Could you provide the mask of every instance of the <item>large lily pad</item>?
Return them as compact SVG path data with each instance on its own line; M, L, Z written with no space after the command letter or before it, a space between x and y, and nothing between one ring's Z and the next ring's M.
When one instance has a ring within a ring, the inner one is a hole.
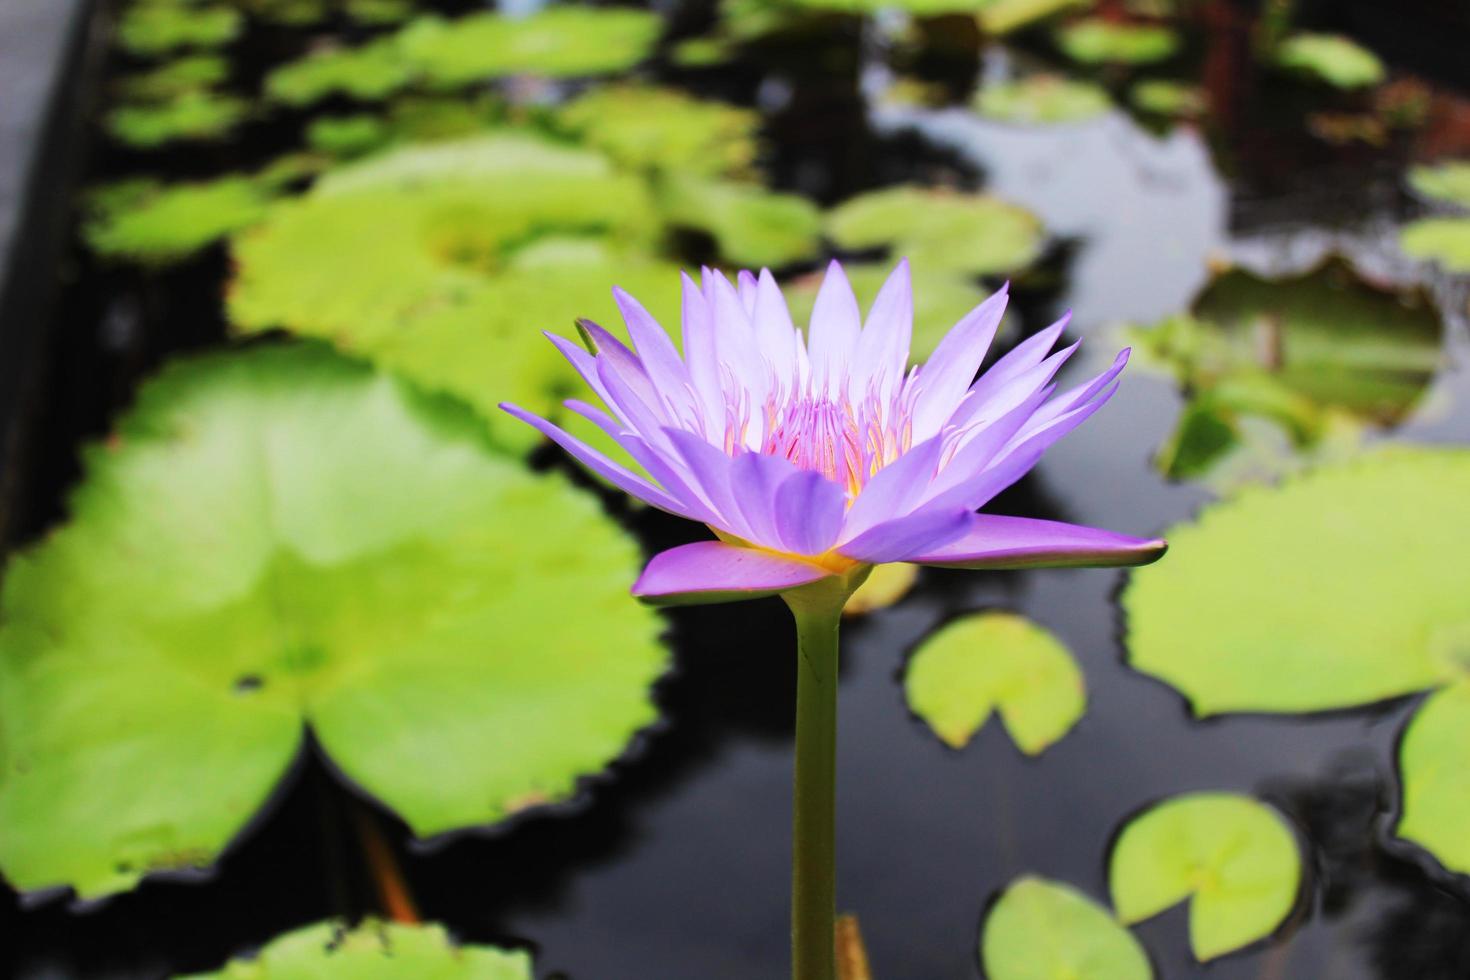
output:
M742 267L780 267L813 256L819 248L822 219L820 211L811 201L797 195L774 192L754 183L674 177L659 184L657 198L662 218L673 226L704 231L714 239L720 256L729 264Z
M113 437L87 454L87 476L71 502L71 521L10 563L0 598L0 765L0 870L21 890L67 885L90 897L131 887L148 871L209 865L269 796L300 749L306 726L346 777L398 813L419 836L495 821L527 807L563 799L623 751L633 733L655 718L648 687L666 666L658 618L627 596L640 562L638 547L604 516L596 502L553 475L536 475L493 451L474 415L315 346L278 346L184 362L147 385Z
M1425 197L1470 209L1470 160L1447 160L1432 166L1413 167L1408 174L1408 182L1417 193Z
M273 193L261 182L246 176L233 176L205 182L164 185L151 180L134 180L104 188L92 195L90 213L81 231L88 244L97 254L157 266L179 261L263 217Z
M1436 262L1449 272L1460 273L1470 272L1470 218L1425 218L1411 223L1402 230L1400 244L1404 252L1413 257Z
M409 976L416 980L533 980L530 954L480 946L464 946L454 943L440 925L409 925L369 920L350 928L346 923L328 921L298 929L274 939L254 956L236 960L220 971L178 979L183 980L401 980Z
M1458 563L1470 547L1470 524L1463 503L1470 491L1470 451L1405 449L1376 453L1292 479L1279 489L1247 488L1230 501L1207 508L1195 522L1170 529L1171 556L1166 571L1136 570L1124 592L1130 664L1182 690L1199 716L1235 711L1301 712L1337 709L1393 698L1457 678L1463 668L1443 651L1444 638L1470 623L1470 597L1461 586Z
M981 956L987 980L1152 980L1153 972L1143 948L1127 929L1120 925L1107 910L1070 885L1030 876L1013 881L989 912L982 931Z
M1188 899L1190 943L1196 958L1204 962L1267 937L1282 923L1296 901L1301 879L1301 860L1294 835L1284 819L1271 808L1248 797L1226 793L1195 793L1171 798L1130 821L1114 845L1109 868L1110 889L1119 918L1126 923L1140 922Z
M296 61L273 70L265 79L265 92L271 99L294 106L307 106L335 94L350 96L358 101L370 102L383 100L405 87L415 75L415 69L405 61L393 39L384 39L357 48L338 48L317 50Z
M661 32L661 20L652 12L622 8L567 6L553 7L527 17L513 18L493 13L474 14L454 20L428 16L414 21L396 36L404 54L428 79L442 85L457 85L516 74L531 74L552 77L576 77L606 74L631 68L650 54Z
M1440 655L1459 664L1462 676L1430 697L1411 720L1401 740L1399 761L1403 779L1402 806L1396 833L1401 838L1416 842L1430 851L1447 867L1462 874L1470 873L1470 842L1464 830L1470 823L1470 682L1463 673L1470 664L1470 628L1440 635Z
M975 97L974 106L981 115L1003 122L1028 125L1059 124L1079 122L1105 114L1113 107L1106 91L1098 85L1057 75L1037 74L1016 80L984 84Z
M1354 89L1378 84L1386 78L1386 71L1382 63L1374 53L1351 40L1340 35L1306 32L1298 32L1284 39L1275 51L1275 62L1281 67L1315 79L1340 89Z
M112 135L121 142L140 148L153 148L171 142L185 140L205 141L222 139L231 133L246 117L250 110L249 104L240 98L211 91L188 91L164 102L123 105L113 110L107 118L107 126Z
M756 153L756 132L760 116L752 110L697 98L672 89L626 84L593 88L555 111L556 127L609 155L622 166L635 169L703 177L739 177L751 175Z
M886 246L895 257L908 257L915 268L931 272L950 272L974 276L1018 271L1035 261L1046 239L1039 219L1025 208L990 196L903 185L869 192L848 200L829 213L826 227L828 235L841 248L860 251Z
M1117 22L1099 17L1089 17L1070 23L1057 32L1057 42L1063 53L1073 60L1086 64L1118 64L1135 65L1148 64L1168 59L1179 49L1179 36L1168 27L1155 24L1138 24Z
M965 746L994 711L998 711L1011 738L1023 752L1035 756L1065 735L1083 715L1086 698L1083 675L1066 647L1046 630L1020 615L987 611L957 619L925 639L910 659L904 682L909 707L929 724L944 742L956 749Z
M119 45L131 53L143 57L160 57L178 50L192 48L199 49L219 47L229 43L241 32L243 19L238 11L225 4L211 5L168 2L164 0L147 0L130 6L118 22L117 35Z

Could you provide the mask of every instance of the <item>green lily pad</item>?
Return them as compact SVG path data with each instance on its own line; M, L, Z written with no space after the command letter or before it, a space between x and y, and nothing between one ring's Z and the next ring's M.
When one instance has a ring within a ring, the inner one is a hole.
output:
M524 18L511 18L492 13L473 14L453 21L431 16L415 20L396 36L406 58L434 83L452 86L516 74L531 74L552 77L578 77L608 74L631 68L651 54L661 32L661 19L652 12L619 8L568 6L553 7Z
M1092 0L981 0L975 13L978 23L987 34L1001 36L1049 19L1065 12L1091 6Z
M1153 974L1147 955L1136 939L1104 908L1070 885L1027 875L1011 883L985 919L981 940L981 957L987 980L1152 980Z
M1086 696L1083 675L1066 647L1050 633L1024 617L1009 613L985 612L958 618L924 640L911 658L904 677L908 706L931 725L942 741L954 748L963 748L996 709L1016 746L1029 755L1036 755L1063 737L1079 720L1085 709Z
M471 96L461 95L452 97L408 96L397 99L389 106L388 120L395 142L433 142L456 139L482 134L505 121L505 104L487 92Z
M337 48L317 50L296 61L273 70L265 80L265 94L275 101L298 107L308 106L333 95L346 95L363 102L382 101L407 86L417 72L406 62L393 39L384 39L357 48Z
M1455 273L1470 273L1470 218L1427 218L1409 223L1401 232L1400 245L1405 254L1418 259L1436 262L1447 271Z
M269 942L257 955L236 960L220 971L177 979L182 980L398 980L410 976L417 980L534 980L529 953L505 951L491 947L458 945L437 925L409 925L369 920L352 927L340 922L327 921L292 931Z
M906 563L892 562L875 566L869 576L849 599L843 610L843 616L860 617L894 605L902 600L912 589L918 578L919 572L918 566Z
M305 27L320 24L332 16L336 6L333 0L229 0L252 18L268 23L294 27Z
M360 24L371 25L382 25L399 24L413 17L419 10L418 4L413 0L344 0L343 9L348 19Z
M149 265L164 265L182 260L213 243L262 219L272 195L261 183L249 177L233 176L205 182L165 185L146 180L115 185L92 197L92 210L82 228L83 237L94 252L107 257L127 259Z
M1433 166L1414 167L1408 173L1408 183L1419 195L1470 209L1470 160L1451 160L1441 162Z
M758 184L671 176L659 185L657 199L661 216L672 226L706 231L715 241L720 255L728 264L746 267L779 267L814 256L820 248L822 216L815 204L801 196L770 191Z
M1023 207L986 195L968 194L908 185L902 185L868 192L845 202L827 214L826 233L839 247L858 252L886 246L895 257L908 257L916 270L979 275L1013 272L1032 264L1040 254L1046 237L1040 219Z
M1105 114L1113 107L1106 90L1095 84L1054 75L1038 74L1012 81L984 84L975 98L975 108L982 115L1002 122L1031 125L1079 122Z
M672 45L669 53L670 63L685 68L704 68L725 64L735 59L738 55L738 43L731 39L716 35L687 38Z
M703 177L738 177L751 175L757 148L755 136L760 119L756 111L692 97L676 90L629 84L595 87L558 109L554 117L557 127L587 145L599 149L627 168Z
M1075 61L1090 65L1107 64L1141 65L1167 60L1179 50L1179 37L1171 28L1153 24L1121 23L1098 17L1089 17L1071 23L1057 31L1057 43L1064 54Z
M250 822L300 752L306 726L345 777L399 814L421 836L496 821L531 806L568 799L582 778L600 772L655 715L648 687L667 665L658 618L627 595L640 563L639 550L588 495L493 451L478 420L455 402L429 399L397 380L315 346L256 347L180 363L146 385L111 439L87 452L87 476L70 501L71 521L9 563L0 602L0 870L21 891L69 885L86 898L130 888L148 871L207 865Z
M1206 96L1202 88L1165 79L1144 79L1134 84L1129 91L1129 99L1133 106L1143 112L1161 116L1180 118L1191 118L1204 115L1208 108Z
M1199 716L1235 711L1306 712L1347 708L1417 691L1457 678L1463 668L1441 651L1435 637L1470 622L1470 602L1455 570L1470 544L1470 520L1459 519L1470 485L1470 451L1404 449L1374 453L1344 464L1321 467L1276 488L1248 488L1229 501L1206 508L1197 521L1169 529L1170 553L1166 571L1136 570L1124 592L1130 665L1181 690Z
M243 28L243 19L238 11L227 5L213 5L174 3L159 0L159 2L141 2L131 5L120 18L117 29L117 39L120 46L132 54L142 57L160 57L182 49L222 47L235 39Z
M987 298L989 291L976 285L969 277L917 265L911 269L914 304L914 319L910 355L911 364L919 364L928 359L945 335L967 314ZM844 270L863 310L868 310L892 270L892 266L886 262L844 264ZM801 325L809 323L822 277L815 273L786 283L783 288L795 323Z
M178 58L149 71L130 75L123 78L117 87L125 99L136 101L163 101L191 92L205 90L226 80L229 75L229 62L221 56L210 54L196 54Z
M1400 744L1399 764L1402 775L1402 808L1395 835L1418 844L1432 852L1446 868L1461 874L1470 873L1470 842L1463 831L1470 819L1470 785L1465 776L1470 763L1470 685L1463 677L1432 695L1410 720ZM1445 655L1470 664L1470 628L1443 643Z
M308 125L305 135L307 143L312 148L339 158L350 159L380 148L392 140L393 135L389 124L379 117L369 114L361 113L341 116L323 116L315 119Z
M236 97L208 91L189 91L165 102L119 106L107 116L107 126L112 135L120 141L138 148L153 148L171 142L185 140L205 141L222 139L231 133L249 114L250 104Z
M1113 848L1109 866L1110 890L1120 921L1130 924L1145 920L1188 899L1190 946L1199 961L1208 961L1271 935L1294 906L1301 882L1301 859L1294 834L1277 811L1251 798L1234 794L1205 792L1177 796L1156 805L1128 823Z
M1345 37L1330 34L1299 32L1286 37L1275 50L1275 61L1281 67L1316 79L1339 89L1354 89L1380 84L1386 77L1386 71L1382 63L1374 53Z

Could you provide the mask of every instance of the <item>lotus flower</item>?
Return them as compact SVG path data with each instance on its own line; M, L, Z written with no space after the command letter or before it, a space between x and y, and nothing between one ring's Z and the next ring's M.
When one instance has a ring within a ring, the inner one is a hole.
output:
M575 399L565 404L610 434L642 472L615 461L560 428L512 404L501 407L542 431L595 474L654 507L708 525L719 539L675 547L654 557L632 591L646 601L663 605L753 598L788 592L832 578L856 581L878 563L903 562L954 568L1138 565L1160 557L1165 543L1054 521L976 513L1033 467L1047 448L1099 409L1115 391L1129 351L1121 352L1106 372L1059 394L1052 380L1078 344L1054 351L1067 317L1025 340L975 379L1008 303L1004 287L959 321L924 366L908 369L913 306L908 265L900 261L864 319L840 264L833 261L819 290L805 343L770 272L740 272L734 285L721 273L705 269L701 286L683 277L683 357L663 329L631 295L613 291L635 347L631 349L592 321L578 321L588 348L548 335L612 413Z

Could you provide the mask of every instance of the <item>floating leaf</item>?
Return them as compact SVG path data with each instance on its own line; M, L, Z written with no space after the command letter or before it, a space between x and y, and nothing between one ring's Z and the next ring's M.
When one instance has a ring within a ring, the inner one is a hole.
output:
M1164 79L1144 79L1134 84L1129 91L1129 98L1134 107L1143 112L1161 116L1188 118L1204 115L1208 107L1204 91L1198 87Z
M356 157L381 147L392 139L392 133L388 124L379 117L369 114L354 114L343 116L325 116L316 118L308 125L305 136L309 146L335 157L346 158Z
M190 91L162 103L124 105L112 111L107 118L108 130L120 141L139 148L151 148L178 140L214 140L224 138L243 121L249 112L249 104L242 99L207 91Z
M408 976L418 980L534 980L529 954L481 946L462 946L454 943L440 925L409 925L368 920L354 927L330 921L298 929L274 939L254 956L237 960L218 972L194 975L181 980L399 980Z
M672 225L704 231L715 240L720 256L729 264L744 267L780 267L813 256L819 248L822 219L816 205L801 196L774 192L756 184L677 177L671 177L660 185L657 197L661 215Z
M132 181L108 188L93 197L93 209L81 231L93 251L108 257L125 258L151 265L161 265L179 261L238 230L261 220L272 195L263 185L250 177L234 176L205 182L164 185L151 181Z
M1087 64L1118 64L1135 65L1148 64L1168 59L1179 49L1179 37L1173 30L1161 25L1121 23L1098 17L1088 17L1069 24L1057 32L1057 44L1070 59Z
M1345 37L1330 34L1299 32L1284 39L1276 50L1275 59L1279 66L1312 77L1340 89L1353 89L1379 84L1386 78L1386 72L1382 63L1375 54Z
M849 599L843 610L845 616L862 616L891 606L901 601L911 590L918 578L919 567L911 564L892 562L875 566L865 581Z
M1455 273L1470 273L1470 218L1427 218L1410 223L1401 231L1400 244L1404 252L1412 257L1436 262L1447 271Z
M395 139L404 142L427 142L451 140L484 133L504 120L504 104L492 95L482 93L476 96L432 97L417 96L401 98L392 103L388 111L389 124Z
M1402 449L1314 470L1277 488L1247 488L1230 501L1207 508L1196 522L1169 529L1171 551L1165 571L1135 570L1124 593L1130 664L1184 692L1199 716L1235 711L1302 712L1346 708L1411 693L1459 676L1460 668L1439 653L1434 637L1470 621L1470 599L1461 585L1457 562L1470 550L1470 520L1460 519L1470 488L1470 451Z
M1409 722L1401 742L1399 762L1403 783L1402 810L1396 830L1397 837L1416 842L1431 851L1449 870L1462 874L1470 873L1470 843L1464 831L1470 823L1470 784L1465 777L1470 764L1470 686L1462 673L1470 665L1470 628L1441 634L1441 653L1459 665L1463 676L1428 699Z
M904 185L870 192L851 199L829 213L825 230L840 248L861 251L886 246L894 256L908 257L916 270L982 275L1020 270L1036 260L1044 242L1043 224L1026 208L992 197Z
M417 12L418 8L414 0L344 0L344 12L350 20L360 24L375 25L397 24L409 19Z
M1019 80L984 84L975 98L975 107L980 114L1004 122L1020 124L1055 124L1081 121L1104 114L1113 107L1105 90L1095 84L1054 75L1037 74Z
M695 98L676 90L637 85L614 85L593 88L555 111L556 126L588 145L603 151L624 167L703 177L736 177L750 175L756 154L756 132L760 116L752 110Z
M1023 752L1035 756L1065 735L1083 715L1086 697L1083 676L1067 649L1049 632L1018 614L987 612L956 619L925 639L910 660L904 680L909 707L928 722L943 741L955 748L962 748L984 724L994 709L998 711L1012 739Z
M1153 973L1146 954L1136 939L1104 909L1070 885L1030 876L1018 879L1009 886L987 915L981 938L981 956L987 980L1152 980Z
M1116 841L1109 864L1110 889L1120 921L1130 924L1142 921L1188 899L1190 944L1197 959L1205 962L1270 935L1284 920L1296 901L1301 879L1301 859L1292 830L1275 810L1249 797L1226 793L1193 793L1167 799L1130 821Z
M207 89L226 80L229 75L229 62L225 59L213 54L200 54L178 58L149 71L125 76L119 84L119 90L126 99L137 101L158 101L171 99L186 93Z
M129 52L140 57L159 57L181 49L219 47L229 43L240 33L243 23L240 12L226 5L210 5L161 2L140 2L130 5L119 21L117 31L118 44Z
M667 665L658 616L628 597L640 552L589 496L492 451L477 420L454 402L427 399L400 381L312 346L275 346L181 363L148 384L109 442L88 452L86 478L71 500L71 521L10 562L0 600L0 868L21 891L69 884L85 897L131 888L148 871L208 865L270 796L302 746L305 725L345 777L398 813L419 836L493 822L527 807L569 798L580 778L600 771L655 714L648 687Z
M296 61L273 70L265 79L265 93L273 100L297 107L307 106L333 95L345 95L364 102L380 101L403 89L415 76L415 69L404 60L392 39L384 39L360 47L317 50Z
M992 35L1004 35L1047 19L1067 11L1090 6L1093 0L982 0L975 12L978 23L985 32Z
M557 6L520 19L492 13L475 14L452 20L426 16L411 23L396 37L406 57L431 80L442 85L458 85L515 74L532 74L553 77L576 77L606 74L631 68L650 54L661 32L661 21L655 13L632 9Z
M1420 195L1470 209L1470 160L1450 160L1431 166L1411 167L1407 178L1411 187Z

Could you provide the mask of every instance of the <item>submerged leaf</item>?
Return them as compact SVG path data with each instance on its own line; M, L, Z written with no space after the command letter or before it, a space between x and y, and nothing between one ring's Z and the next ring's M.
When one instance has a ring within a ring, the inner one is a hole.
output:
M1339 35L1305 32L1298 32L1284 39L1275 51L1275 62L1282 67L1307 75L1340 89L1354 89L1378 84L1386 78L1386 72L1382 63L1374 53L1345 37Z
M21 891L66 885L89 897L130 888L148 871L209 865L269 797L301 748L305 725L346 778L399 814L419 836L494 822L528 806L563 800L624 750L632 734L655 718L648 687L667 665L658 618L627 595L640 563L638 547L586 496L555 475L537 475L491 448L471 413L318 347L277 346L183 362L148 384L112 439L88 453L87 475L71 502L72 520L9 564L0 601L0 869Z
M1196 522L1171 528L1168 568L1136 570L1124 592L1130 665L1181 690L1199 716L1235 711L1304 712L1352 707L1414 692L1459 677L1463 668L1441 654L1434 639L1441 632L1470 622L1470 601L1457 573L1462 554L1470 553L1470 525L1463 502L1470 497L1470 451L1405 449L1375 453L1345 464L1321 467L1278 488L1251 488L1204 511Z
M1017 271L1036 261L1045 239L1041 220L1023 207L986 195L960 193L906 185L871 191L849 200L828 213L826 232L840 248L860 251L886 246L894 257L908 257L916 270L982 275Z
M1093 83L1069 79L1061 76L1039 74L1016 80L983 84L975 99L975 107L980 114L1003 122L1021 124L1057 124L1083 121L1106 113L1113 107L1106 91Z
M458 945L439 925L410 925L369 920L352 927L343 922L328 921L294 930L273 940L252 957L236 960L220 971L183 978L177 980L343 980L433 980L534 980L530 956L524 952L510 952L490 947Z
M1153 971L1140 943L1104 909L1070 885L1030 876L1018 879L1009 886L986 916L981 939L981 956L987 980L1153 980Z
M1283 921L1294 905L1301 881L1301 859L1293 832L1275 810L1249 797L1226 793L1194 793L1170 798L1131 820L1116 841L1109 864L1110 889L1119 918L1127 924L1143 921L1187 899L1190 904L1189 930L1191 947L1197 959L1207 961L1269 936Z
M1165 60L1175 54L1179 47L1179 37L1173 30L1160 25L1120 23L1098 17L1088 17L1069 24L1058 31L1057 40L1062 52L1074 60L1087 64L1116 64L1139 65Z
M1023 752L1035 756L1065 735L1084 713L1086 697L1083 676L1067 649L1049 632L1020 615L990 612L970 615L952 622L925 639L911 658L905 676L905 689L910 708L929 723L942 740L955 749L965 746L994 710L998 710L1010 736Z

